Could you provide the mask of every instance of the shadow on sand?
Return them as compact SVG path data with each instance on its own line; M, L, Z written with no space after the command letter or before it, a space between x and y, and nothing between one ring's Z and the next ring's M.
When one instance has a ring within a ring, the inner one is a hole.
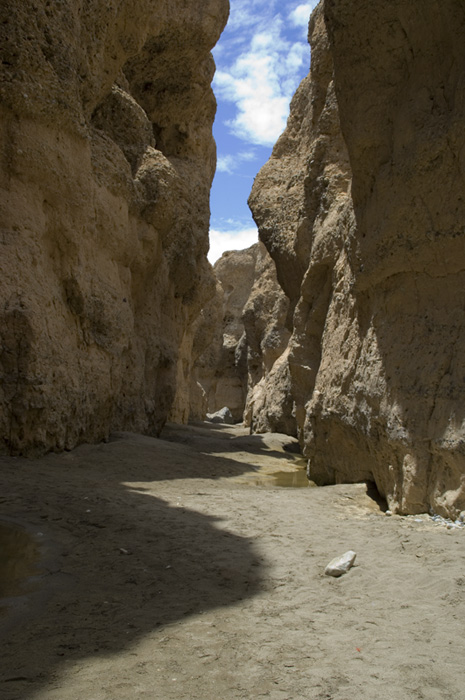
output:
M248 453L256 456L271 457L275 459L282 460L290 464L301 457L299 444L296 438L286 435L276 433L250 434L249 430L239 425L217 424L206 422L196 422L180 426L168 423L163 430L161 437L165 440L188 445L193 449L204 454L227 453L234 457L234 453Z
M29 524L31 531L45 542L43 549L45 572L39 579L39 591L29 598L27 607L15 606L0 622L2 657L0 664L0 696L6 700L20 700L28 698L47 686L62 666L80 659L123 652L139 640L189 615L232 604L259 591L263 569L250 540L228 531L216 518L176 505L172 485L168 501L155 495L158 481L192 479L192 493L196 498L209 497L202 490L202 480L239 475L249 468L234 461L197 453L188 446L131 434L119 434L106 444L92 446L84 445L69 453L48 456L36 461L17 458L0 459L1 497L2 516Z

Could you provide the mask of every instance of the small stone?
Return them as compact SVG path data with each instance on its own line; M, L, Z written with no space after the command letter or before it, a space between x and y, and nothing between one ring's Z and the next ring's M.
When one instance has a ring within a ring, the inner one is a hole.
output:
M228 407L224 407L218 411L214 413L207 413L207 420L213 423L234 424L234 420L230 410Z
M326 566L325 571L325 575L335 577L339 577L346 573L353 565L357 554L351 550L340 556L335 558Z
M386 510L385 513L386 516L392 516L392 511L390 510Z
M461 511L458 517L459 521L465 523L465 511Z

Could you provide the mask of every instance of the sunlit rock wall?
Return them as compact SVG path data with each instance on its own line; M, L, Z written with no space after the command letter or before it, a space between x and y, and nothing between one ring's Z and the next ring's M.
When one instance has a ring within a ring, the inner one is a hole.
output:
M244 250L225 252L213 267L217 283L217 291L215 299L211 301L203 312L204 320L200 331L212 340L198 358L195 367L195 379L199 381L205 393L207 410L211 413L215 412L226 406L230 409L235 421L242 421L247 392L247 351L242 313L249 296L255 280L255 269L259 247L258 244ZM192 417L198 417L198 413L193 410Z
M288 343L290 336L290 331L287 325L289 318L289 301L277 281L275 264L263 244L259 242L254 274L254 283L242 312L242 320L245 332L244 340L247 350L247 394L244 415L244 423L251 428L251 432L277 432L295 435L296 425L290 380L288 357Z
M197 322L196 340L194 344L191 392L190 418L203 418L206 410L213 413L227 405L236 421L242 421L254 432L277 432L295 434L296 426L290 389L290 378L287 347L291 331L285 326L289 318L289 301L277 281L275 264L262 242L243 250L226 252L214 266L217 283L217 295L207 304Z
M0 7L0 112L1 145L0 156L0 433L3 452L30 453L74 447L78 442L104 439L112 428L158 433L171 408L179 375L179 349L204 303L214 292L214 280L205 257L208 249L209 190L215 166L215 146L210 132L216 106L210 85L215 67L210 52L227 20L228 0L162 2L158 0L65 0L57 4L42 0L15 0Z
M250 201L263 241L276 262L279 280L294 309L289 354L293 398L301 443L308 461L310 477L318 482L374 480L393 510L406 513L432 509L450 516L465 508L465 456L463 418L465 362L463 354L465 328L462 317L465 303L464 162L465 85L462 68L465 56L465 6L452 0L412 3L408 0L322 0L311 21L312 67L293 100L288 127L255 182Z

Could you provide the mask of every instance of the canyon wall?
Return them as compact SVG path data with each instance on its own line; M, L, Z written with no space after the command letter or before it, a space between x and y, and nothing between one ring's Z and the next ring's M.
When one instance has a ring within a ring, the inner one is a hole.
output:
M287 328L289 301L277 281L275 264L263 244L259 242L247 249L225 252L213 267L217 282L217 294L203 310L198 322L198 339L195 347L202 349L201 353L193 352L190 419L203 419L206 411L213 413L227 406L236 422L243 422L255 432L277 432L295 434L296 427L290 391L290 379L287 358L287 348L290 332ZM204 395L204 402L199 401L199 389Z
M211 340L195 363L195 376L205 392L206 409L209 413L213 413L226 406L230 409L233 419L237 422L242 421L247 391L247 351L242 313L255 281L257 257L259 253L259 243L247 249L225 252L213 267L218 286L216 296L203 312L205 320L200 333L208 336L207 328L214 330ZM191 409L191 417L201 417L195 411Z
M244 328L244 343L246 347L247 373L246 379L247 391L244 412L244 425L250 427L251 432L277 432L292 435L296 435L296 423L292 397L288 359L288 344L291 334L289 326L289 300L277 281L276 266L263 244L259 243L257 247L257 255L254 274L254 282L242 311L242 321Z
M419 5L408 0L322 0L312 17L309 30L312 50L311 70L293 99L288 126L255 182L250 201L262 240L276 263L278 279L290 302L292 335L287 349L293 402L301 445L308 460L309 477L322 485L342 481L373 480L393 511L410 514L431 508L442 515L453 515L465 508L464 376L465 238L464 226L465 82L462 69L465 56L465 7L454 0L425 0Z
M64 0L58 4L43 0L19 0L1 5L0 121L1 137L0 164L0 451L33 454L105 438L113 428L158 433L172 407L178 381L183 381L184 348L195 333L193 324L216 286L208 261L209 191L217 157L211 131L216 105L210 85L215 67L210 52L227 20L228 0L175 0L169 4L160 0Z

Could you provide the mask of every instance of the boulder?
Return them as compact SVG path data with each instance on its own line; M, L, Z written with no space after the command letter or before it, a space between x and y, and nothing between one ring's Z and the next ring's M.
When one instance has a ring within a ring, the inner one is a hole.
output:
M228 407L224 407L218 411L214 413L207 413L207 420L210 422L215 423L230 424L234 424L234 419L230 410Z

